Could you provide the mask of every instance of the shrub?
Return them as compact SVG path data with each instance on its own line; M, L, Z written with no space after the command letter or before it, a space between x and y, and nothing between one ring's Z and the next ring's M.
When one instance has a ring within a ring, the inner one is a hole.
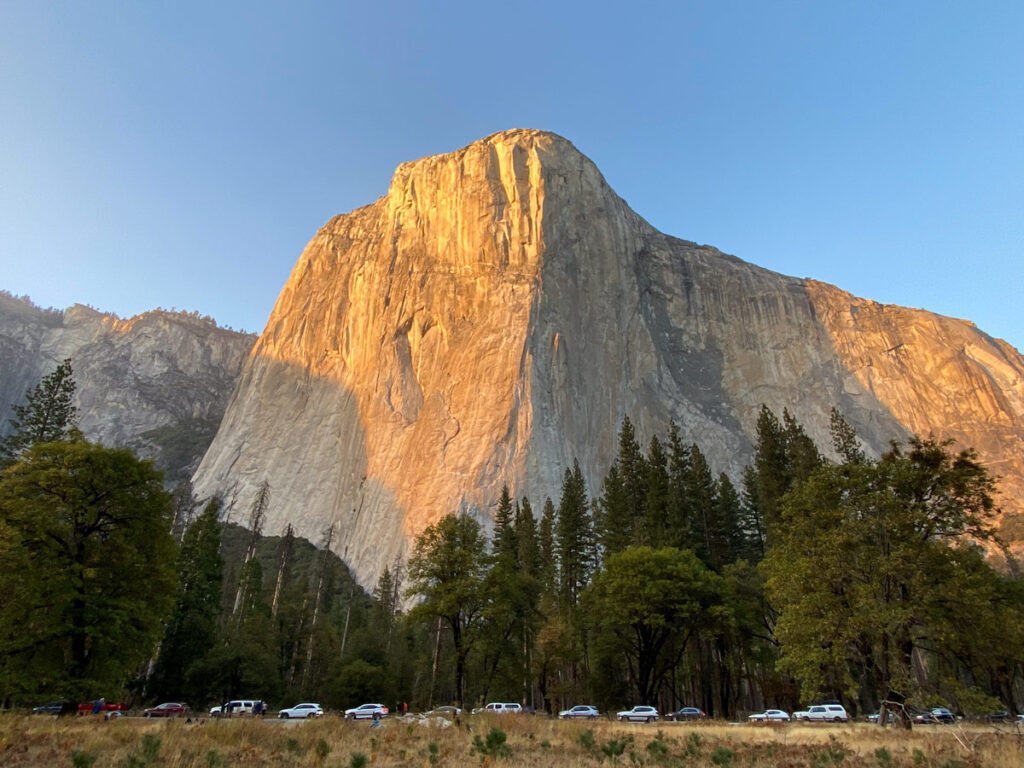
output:
M730 768L730 767L735 756L735 752L727 747L718 746L711 755L711 760L714 765L724 768Z
M501 729L494 727L487 735L485 740L482 740L479 735L475 735L471 754L479 754L482 764L485 757L498 758L506 758L511 757L512 753L511 747L506 743L507 737L505 733Z
M601 746L601 751L608 759L615 760L624 753L629 740L622 740L612 739Z

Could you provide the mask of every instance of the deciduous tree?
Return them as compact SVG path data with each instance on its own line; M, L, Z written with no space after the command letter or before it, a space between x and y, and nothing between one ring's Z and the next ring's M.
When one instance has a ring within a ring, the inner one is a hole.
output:
M677 663L689 640L699 631L711 633L725 622L728 613L725 581L704 566L691 551L666 548L634 547L608 557L603 569L594 576L585 596L586 613L594 629L617 649L628 665L629 678L634 683L637 703L652 703L659 686Z
M986 567L973 543L990 537L993 480L971 451L951 452L947 443L913 437L906 447L895 445L877 462L857 460L840 466L822 466L783 497L777 539L763 563L769 597L781 614L775 630L782 649L781 665L799 679L807 698L827 692L858 695L866 688L869 693L894 691L911 698L954 686L955 675L942 679L943 669L961 671L966 647L991 647L990 639L974 636L974 631L1004 624L987 612L1004 609L1013 591L996 589L997 574L982 579ZM923 658L947 659L946 665L914 663ZM976 598L987 590L1006 599Z
M171 496L163 490L160 472L125 449L113 449L79 440L37 443L0 475L0 679L9 692L47 693L71 697L94 696L117 690L142 661L149 659L172 605L175 587L175 545L170 532L172 509Z
M422 601L411 612L412 617L432 617L441 619L450 629L455 658L454 678L457 702L464 703L466 659L477 642L485 600L484 579L486 568L486 542L479 524L470 516L450 514L426 529L417 537L409 568L409 595L421 597Z

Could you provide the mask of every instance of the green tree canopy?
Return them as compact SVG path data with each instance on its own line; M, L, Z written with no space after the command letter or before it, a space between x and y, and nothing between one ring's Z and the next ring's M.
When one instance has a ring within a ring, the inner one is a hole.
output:
M417 538L409 567L409 595L422 597L422 601L409 614L414 618L436 617L446 623L451 633L455 657L455 685L457 702L464 702L466 660L478 639L485 599L484 579L487 565L487 544L479 523L469 516L451 514L425 529Z
M148 461L140 461L129 451L78 441L36 443L21 460L0 473L0 691L80 697L113 695L142 661L150 657L173 602L175 583L175 545L170 533L172 498L162 489L161 476Z
M192 523L184 534L180 550L176 604L162 643L150 689L160 698L196 701L205 691L191 688L186 684L188 668L211 650L217 641L218 620L220 615L224 564L220 553L221 531L218 516L221 502L215 498L209 502L203 511Z
M775 631L782 650L781 666L799 679L807 699L825 693L858 695L865 690L921 697L953 689L973 654L964 655L968 648L992 648L991 639L977 635L977 631L1018 625L1006 611L1016 591L999 588L1000 577L987 567L973 543L989 537L993 481L971 451L950 452L948 443L914 437L905 448L895 444L877 463L850 452L851 463L821 467L782 498L777 540L763 563L768 596L781 614ZM1019 639L1000 634L1006 647L1020 647ZM989 659L966 671L976 679ZM1003 621L987 612L1003 612Z
M706 567L691 551L668 548L633 547L608 557L604 569L595 575L584 598L587 614L594 629L612 643L626 661L639 703L652 703L657 690L679 658L690 638L699 631L712 632L724 625L729 613L725 581Z

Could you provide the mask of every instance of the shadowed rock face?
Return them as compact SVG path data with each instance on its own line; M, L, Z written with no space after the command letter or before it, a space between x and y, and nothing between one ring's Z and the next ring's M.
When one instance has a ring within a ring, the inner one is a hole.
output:
M621 419L630 415L643 442L677 421L685 439L699 443L715 469L736 476L749 460L759 406L791 410L821 447L828 445L829 409L838 406L874 454L910 431L946 433L980 448L986 461L1005 462L1021 437L1020 355L961 321L870 304L818 283L786 277L654 230L613 193L595 166L564 139L549 133L518 130L493 135L459 151L399 166L385 198L328 222L304 250L242 374L222 424L194 479L197 495L226 494L231 519L245 523L255 490L267 479L273 494L264 530L275 535L290 521L298 534L318 542L333 525L333 547L369 587L386 564L405 553L414 535L449 512L468 511L487 521L503 484L537 504L559 493L563 469L578 458L593 494L611 462ZM863 365L888 354L894 337L912 339L916 350L897 366ZM985 392L967 398L945 390L955 382L963 394L985 381ZM938 363L949 370L938 380L931 369Z
M130 447L143 457L155 459L169 485L190 477L213 437L254 337L218 327L211 321L180 313L153 311L125 320L77 304L63 311L42 310L23 300L0 294L0 435L8 432L12 405L22 403L26 393L65 358L71 358L76 388L77 423L88 439L109 445Z

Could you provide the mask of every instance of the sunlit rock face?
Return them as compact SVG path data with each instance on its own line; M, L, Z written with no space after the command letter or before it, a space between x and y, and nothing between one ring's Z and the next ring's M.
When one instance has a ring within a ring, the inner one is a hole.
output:
M182 313L152 311L126 320L78 304L62 311L42 310L26 301L0 294L0 435L9 432L10 406L24 402L25 394L65 358L71 358L79 414L78 424L88 439L112 446L129 446L142 456L155 459L170 485L191 476L212 438L254 339L251 335L217 327L213 321Z
M1024 358L1014 347L977 329L972 323L923 311L863 300L822 282L806 281L808 293L817 313L832 338L842 364L865 390L871 391L909 432L952 439L958 447L973 447L999 481L998 503L1006 516L1020 515L1024 496ZM1011 533L1015 549L1019 550L1024 538Z
M448 512L466 511L488 521L503 484L538 507L546 495L558 499L563 470L577 458L594 494L615 453L617 431L624 416L632 418L641 441L666 433L671 419L707 453L714 469L736 477L749 460L760 405L792 412L821 446L828 446L829 411L838 406L874 454L910 430L946 432L977 445L967 424L999 423L1005 435L1020 439L1019 355L962 322L920 313L889 320L920 345L921 361L949 360L951 382L958 353L945 347L949 338L912 329L918 324L948 326L974 350L962 386L989 375L991 397L935 399L944 385L923 369L910 377L900 368L875 368L885 385L865 375L854 344L862 333L885 336L841 319L859 300L816 283L786 277L654 230L611 190L595 166L567 141L550 133L519 129L494 135L453 153L404 164L397 169L386 197L327 223L303 251L243 372L220 428L194 479L198 496L225 495L231 519L246 523L255 490L268 480L272 495L264 530L276 535L290 522L298 534L320 542L333 527L332 546L370 587L385 565L406 554L415 535ZM989 461L1005 461L1013 446L990 429L981 447Z

